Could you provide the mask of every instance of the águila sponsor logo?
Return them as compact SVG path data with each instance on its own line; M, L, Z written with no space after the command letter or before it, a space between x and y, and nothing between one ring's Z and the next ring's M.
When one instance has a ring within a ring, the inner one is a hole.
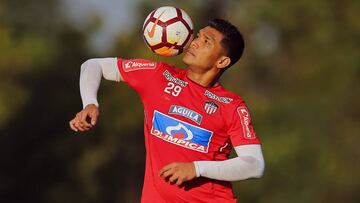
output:
M185 107L180 106L176 105L171 105L169 112L169 114L174 114L182 116L191 120L195 122L199 125L200 125L203 118L204 117L200 114L192 110Z

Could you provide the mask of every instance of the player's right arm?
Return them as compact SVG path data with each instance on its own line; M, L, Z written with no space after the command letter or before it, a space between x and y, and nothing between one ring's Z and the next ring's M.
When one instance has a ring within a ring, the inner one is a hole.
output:
M99 105L97 99L97 94L101 81L102 77L108 80L115 81L124 81L118 69L117 58L96 58L94 59L90 59L85 62L81 65L80 82L80 89L81 97L83 105L83 109L77 113L73 119L69 123L71 129L77 132L80 131L85 131L89 130L96 125L99 114ZM90 121L87 120L89 117Z

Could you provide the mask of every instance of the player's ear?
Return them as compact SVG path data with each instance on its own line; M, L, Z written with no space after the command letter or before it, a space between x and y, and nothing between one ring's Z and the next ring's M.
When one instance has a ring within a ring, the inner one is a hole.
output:
M225 68L230 64L231 60L228 56L221 56L217 61L216 65L218 69L219 68L220 69Z

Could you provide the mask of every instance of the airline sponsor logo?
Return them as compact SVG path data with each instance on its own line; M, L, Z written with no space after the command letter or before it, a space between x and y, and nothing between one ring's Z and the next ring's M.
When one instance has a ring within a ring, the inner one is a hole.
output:
M252 127L251 125L250 127L251 119L248 109L245 107L238 107L237 111L239 115L243 130L243 134L244 138L249 139L255 139L256 137L255 133Z
M234 100L231 98L226 97L222 97L218 96L211 92L207 90L206 90L204 94L206 96L211 99L213 99L220 102L228 104Z
M123 63L123 68L125 72L135 71L136 70L151 69L155 69L156 67L156 63L154 62L149 61L145 60L125 60Z
M169 112L169 114L174 114L182 116L191 120L195 122L199 125L200 125L203 118L203 116L196 112L192 110L185 107L180 106L176 105L171 105Z
M215 113L219 107L218 106L215 102L211 101L207 101L209 102L205 102L204 109L206 113L210 115Z
M175 77L167 70L166 69L163 73L164 76L166 80L167 80L176 84L181 85L179 86L186 87L188 83L189 82L186 82L180 79Z
M192 150L204 153L207 153L213 132L190 124L174 118L162 113L155 110L153 115L152 126L150 133L158 138L170 143Z

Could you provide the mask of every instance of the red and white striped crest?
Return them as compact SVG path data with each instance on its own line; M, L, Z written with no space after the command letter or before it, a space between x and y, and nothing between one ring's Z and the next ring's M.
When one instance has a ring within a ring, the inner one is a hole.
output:
M205 102L205 104L204 109L206 113L210 115L216 112L219 107L218 106L215 102L211 101L207 101L209 102Z

